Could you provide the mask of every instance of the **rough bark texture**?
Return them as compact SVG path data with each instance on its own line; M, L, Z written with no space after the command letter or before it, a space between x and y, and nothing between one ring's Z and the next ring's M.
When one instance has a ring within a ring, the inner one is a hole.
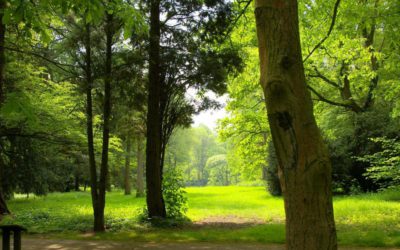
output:
M311 98L306 86L301 53L298 23L297 0L256 0L256 16L261 76L260 82L265 93L269 122L279 164L279 172L281 185L284 196L286 219L286 239L287 249L294 250L330 250L337 249L336 231L334 222L331 191L331 166L327 151L314 118Z
M0 107L4 101L4 94L3 94L5 75L5 39L6 27L4 23L2 22L3 16L3 12L6 8L6 4L5 0L0 0ZM2 185L4 167L4 163L1 159L0 162L0 215L9 214L10 212L8 208L5 200L4 197Z
M126 139L125 159L124 180L124 191L125 195L129 195L131 194L131 190L130 171L130 167L131 149L131 140L129 136L127 136Z
M136 189L136 197L142 197L145 195L144 184L144 170L145 166L144 161L143 142L141 136L138 136L137 143L137 149L136 154L137 152L137 170Z
M161 151L161 115L159 106L160 102L161 85L160 80L160 0L151 0L150 27L149 65L148 107L147 122L146 168L147 199L146 197L149 218L159 217L164 219L166 216L166 211L162 193Z

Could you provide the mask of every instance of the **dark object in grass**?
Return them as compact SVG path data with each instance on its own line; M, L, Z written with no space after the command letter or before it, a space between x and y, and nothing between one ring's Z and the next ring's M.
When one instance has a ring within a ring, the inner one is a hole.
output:
M27 231L27 229L21 226L17 225L0 225L0 229L2 230L2 249L5 250L10 250L10 236L12 231L14 235L14 250L21 250L21 232L23 231Z

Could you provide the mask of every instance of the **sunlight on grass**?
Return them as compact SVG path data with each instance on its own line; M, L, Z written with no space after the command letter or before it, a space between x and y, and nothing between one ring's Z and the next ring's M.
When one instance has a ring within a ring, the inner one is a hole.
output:
M213 222L255 223L256 224L235 227L227 226L220 226L216 227L211 225L179 228L173 229L155 229L141 226L137 222L137 216L145 205L145 198L137 198L133 195L125 196L122 191L115 191L107 194L106 216L106 225L109 233L94 236L90 239L102 239L125 240L130 239L141 240L186 241L242 241L272 243L284 243L284 217L283 200L269 195L263 187L191 187L186 189L189 202L188 216L196 225L212 218ZM400 246L400 190L374 194L340 197L334 199L335 216L337 225L339 242L346 245L369 246ZM90 231L92 224L92 212L90 192L73 192L71 193L54 193L44 197L35 197L17 196L9 205L14 214L10 217L6 217L2 223L20 224L28 228L30 233L56 234L56 237L86 239L81 233Z

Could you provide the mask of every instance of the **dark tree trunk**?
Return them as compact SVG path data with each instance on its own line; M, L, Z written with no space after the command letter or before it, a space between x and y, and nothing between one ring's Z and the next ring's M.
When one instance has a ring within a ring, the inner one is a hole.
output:
M0 107L4 101L4 91L5 69L5 39L6 27L2 20L3 20L3 14L5 10L6 6L6 1L4 0L0 0ZM3 215L11 213L10 212L8 208L4 197L3 190L3 182L2 184L4 168L5 167L4 163L1 159L0 161L0 215Z
M150 18L150 35L149 58L149 74L148 97L147 130L146 161L147 207L150 218L156 217L165 218L166 216L166 211L163 199L162 192L161 154L161 127L160 98L161 90L160 67L160 0L150 0L151 9Z
M279 165L279 172L281 185L284 196L286 219L286 242L288 250L330 250L337 249L337 243L333 212L331 189L331 165L327 151L314 118L311 97L306 87L304 71L301 53L298 22L297 0L256 0L256 16L261 75L260 82L264 91L270 127Z
M100 231L104 230L104 215L100 214L98 209L99 205L97 178L96 165L94 145L93 124L93 111L92 94L93 82L91 60L91 25L86 23L85 51L86 50L85 56L85 60L86 88L86 105L87 127L87 135L88 147L89 163L90 183L91 189L92 203L94 214L94 231Z
M6 8L6 1L4 0L0 0L0 106L4 101L4 90L5 70L5 63L6 65L5 58L5 39L6 27L2 20L3 20L4 12Z
M3 185L2 180L4 179L3 175L4 169L4 162L2 158L0 158L0 182L1 180L0 187L0 219L1 221L1 216L4 215L10 214L10 212L7 205L4 195L3 190ZM1 154L0 157L2 157Z
M144 161L143 143L141 135L139 135L137 141L137 169L136 188L136 197L142 197L145 195L144 184L144 170L145 166Z
M79 179L79 174L76 174L75 177L74 184L74 188L76 192L81 191L79 188L79 183L80 177Z
M105 202L107 182L108 170L109 137L110 131L110 121L112 104L111 103L111 98L112 64L112 51L113 27L113 15L107 13L106 16L107 20L105 29L106 37L106 56L105 69L104 86L104 90L103 117L103 126L102 149L102 153L100 173L99 182L99 201L98 206L99 213L101 217L101 221L97 226L97 231L104 231L104 216Z
M124 179L124 185L125 195L130 195L131 193L131 189L130 172L130 168L131 150L131 139L129 135L126 137L126 141L125 160Z

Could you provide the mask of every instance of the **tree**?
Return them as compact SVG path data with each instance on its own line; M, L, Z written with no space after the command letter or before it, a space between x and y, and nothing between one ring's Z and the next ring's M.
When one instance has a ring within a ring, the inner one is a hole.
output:
M164 219L166 216L166 212L165 205L162 194L162 180L161 157L161 138L162 129L161 124L162 120L160 108L161 91L160 70L160 31L160 0L150 0L150 33L149 37L150 41L149 50L149 76L148 95L147 128L146 163L146 177L147 195L146 197L148 213L149 218L159 217Z
M255 12L256 19L260 62L260 83L265 95L269 124L279 164L279 175L284 198L286 218L286 239L287 249L308 249L312 250L331 249L337 249L337 240L333 212L331 184L331 165L328 153L321 136L314 117L311 96L307 89L302 59L299 31L298 16L298 5L296 0L276 0L272 1L264 0L257 0Z
M345 2L338 0L327 1L305 1L300 6L302 43L303 51L308 54L304 59L308 87L312 93L312 97L316 100L315 105L315 112L321 128L330 148L333 166L334 182L338 189L347 193L352 185L364 191L376 191L377 187L371 180L365 178L364 174L369 165L365 162L360 162L349 156L360 156L374 153L376 146L368 138L373 137L393 137L393 133L386 128L396 126L397 122L392 115L398 102L391 97L398 94L398 77L393 74L393 66L399 61L391 56L398 52L398 34L394 31L396 18L392 18L394 9L398 9L397 1L373 0ZM338 120L336 126L332 126L332 120ZM323 19L329 26L321 25ZM385 125L381 126L381 119L385 120Z
M3 103L4 99L3 100L4 95L3 95L5 68L5 41L6 27L4 23L3 24L3 19L6 6L6 1L4 0L0 0L0 105ZM0 155L0 215L8 214L10 212L8 208L4 197L3 190L3 182L2 184L4 169L5 165L3 160Z
M144 175L145 165L143 147L144 147L143 138L144 137L142 134L138 134L136 142L137 144L136 158L137 160L137 168L136 187L136 197L143 197L145 194L145 190L144 185L145 187L144 179Z
M192 114L201 110L215 106L215 102L206 97L205 93L210 90L220 95L226 90L225 80L227 75L236 71L241 65L241 61L237 54L237 50L228 47L220 46L225 36L224 29L230 21L231 5L221 1L194 1L150 1L150 31L149 62L149 86L148 99L146 171L148 193L147 197L149 217L166 217L161 188L163 168L166 147L169 139L175 129L180 126L184 127L190 125ZM187 98L186 93L190 90L195 90L197 98ZM163 20L159 21L162 15Z

